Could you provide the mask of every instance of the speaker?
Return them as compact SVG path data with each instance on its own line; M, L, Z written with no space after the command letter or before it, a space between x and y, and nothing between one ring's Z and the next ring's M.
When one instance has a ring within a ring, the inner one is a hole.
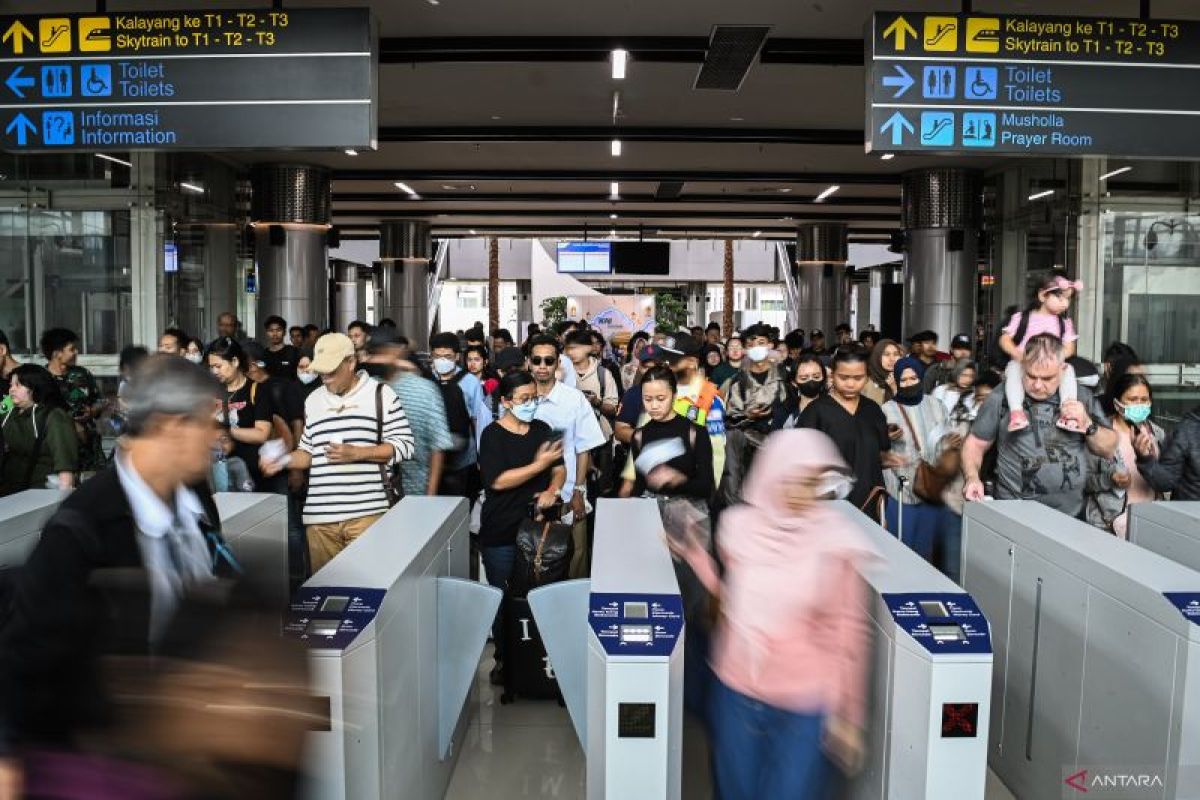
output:
M269 242L271 246L278 247L285 246L287 234L285 228L280 225L268 225L269 237Z
M332 227L327 230L325 236L327 249L335 249L340 247L340 231L337 227Z
M965 231L961 229L953 229L949 231L947 239L947 250L950 252L961 252L965 246Z

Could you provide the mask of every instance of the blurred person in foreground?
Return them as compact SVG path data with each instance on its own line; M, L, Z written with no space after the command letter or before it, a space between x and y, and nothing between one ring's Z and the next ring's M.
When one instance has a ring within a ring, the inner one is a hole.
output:
M10 615L0 633L0 797L111 798L219 797L292 797L307 720L294 713L304 693L304 654L278 637L278 617L257 601L251 576L235 581L238 566L221 539L218 511L204 483L218 429L213 416L222 388L204 369L173 356L155 355L139 368L128 395L127 428L113 463L68 497L47 523L38 543L17 575Z
M721 605L712 658L717 681L710 696L709 723L717 795L724 800L823 798L830 796L830 760L848 774L857 771L863 761L867 669L870 644L869 627L863 610L867 589L859 571L876 557L854 521L826 499L846 493L851 473L831 439L812 430L785 430L768 437L745 482L744 503L724 511L716 540L724 574L691 529L701 521L665 520L669 545L688 562Z

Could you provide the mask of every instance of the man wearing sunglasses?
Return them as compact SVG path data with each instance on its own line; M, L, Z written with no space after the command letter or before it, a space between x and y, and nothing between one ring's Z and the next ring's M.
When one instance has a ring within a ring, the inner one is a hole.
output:
M531 338L528 344L530 369L537 385L538 403L535 419L540 419L562 435L563 457L567 472L566 481L561 490L562 499L570 505L574 527L575 549L570 572L571 577L585 577L587 561L586 520L588 511L586 500L586 478L590 465L589 452L606 441L591 404L583 393L557 380L556 374L560 361L561 351L559 341L552 337L540 335Z

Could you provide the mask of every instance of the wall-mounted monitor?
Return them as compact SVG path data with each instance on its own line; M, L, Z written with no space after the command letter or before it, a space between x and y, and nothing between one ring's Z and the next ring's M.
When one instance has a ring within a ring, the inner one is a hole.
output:
M608 273L612 272L611 257L612 242L559 242L557 248L557 270L561 273Z
M613 272L619 274L650 275L668 275L670 271L670 242L641 242L623 241L613 243L611 260Z
M179 270L178 257L178 248L176 244L172 242L168 242L164 244L164 273L177 273Z

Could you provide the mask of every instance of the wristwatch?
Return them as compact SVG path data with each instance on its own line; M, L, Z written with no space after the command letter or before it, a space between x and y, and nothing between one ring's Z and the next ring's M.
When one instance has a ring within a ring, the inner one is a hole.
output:
M1085 439L1092 436L1098 431L1098 425L1093 420L1084 432Z

